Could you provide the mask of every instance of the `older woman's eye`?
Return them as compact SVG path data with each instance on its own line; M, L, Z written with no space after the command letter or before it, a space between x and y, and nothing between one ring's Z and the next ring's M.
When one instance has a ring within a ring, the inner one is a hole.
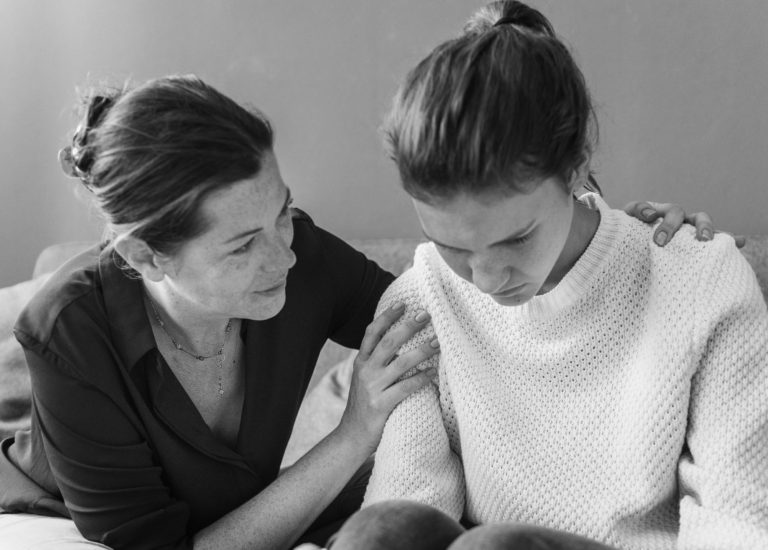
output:
M291 208L292 204L293 206L294 199L291 197L286 203L283 208L281 212L281 216L285 216L290 214Z
M245 244L240 247L236 249L231 253L234 255L238 255L243 254L249 251L253 244L254 240L253 236L252 238L248 240Z

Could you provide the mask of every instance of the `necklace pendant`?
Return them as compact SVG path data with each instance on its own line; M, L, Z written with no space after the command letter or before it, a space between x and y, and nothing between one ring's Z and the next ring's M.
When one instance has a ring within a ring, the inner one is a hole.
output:
M201 361L205 360L205 357L201 355L198 355L197 358L200 362Z

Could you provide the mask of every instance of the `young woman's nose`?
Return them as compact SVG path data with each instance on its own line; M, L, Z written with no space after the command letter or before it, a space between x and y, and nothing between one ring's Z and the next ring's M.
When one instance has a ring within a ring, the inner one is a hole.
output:
M473 284L483 293L490 294L504 289L508 285L510 277L509 269L504 265L500 265L494 262L484 261L478 261L470 264Z

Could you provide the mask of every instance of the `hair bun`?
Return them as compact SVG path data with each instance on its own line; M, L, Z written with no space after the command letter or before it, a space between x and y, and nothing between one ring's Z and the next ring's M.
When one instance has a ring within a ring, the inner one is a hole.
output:
M496 20L493 27L512 25L523 28L542 34L550 36L555 36L554 30L547 18L537 10L517 1L503 2L501 17Z
M86 101L83 119L76 129L72 138L72 144L60 150L58 155L59 161L63 171L67 176L79 179L90 188L90 170L94 161L93 152L89 146L89 136L92 130L100 124L105 115L114 104L114 98L105 95L95 94Z

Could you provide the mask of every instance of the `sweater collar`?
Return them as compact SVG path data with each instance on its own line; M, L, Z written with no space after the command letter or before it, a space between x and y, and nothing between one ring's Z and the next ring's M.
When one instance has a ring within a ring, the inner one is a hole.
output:
M548 292L536 296L526 303L514 309L525 315L533 316L550 315L570 306L592 290L599 275L616 250L615 244L619 238L622 226L620 212L611 209L598 194L588 193L578 199L591 209L599 210L600 220L596 233L581 256L555 287Z

